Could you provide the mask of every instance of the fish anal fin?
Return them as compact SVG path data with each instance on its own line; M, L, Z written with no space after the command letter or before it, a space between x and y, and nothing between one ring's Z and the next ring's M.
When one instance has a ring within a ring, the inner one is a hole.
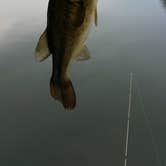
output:
M85 45L78 56L76 57L76 61L80 61L89 60L91 58L90 53L86 45Z
M50 54L50 52L48 46L47 38L47 34L46 30L45 30L39 39L37 46L35 50L35 58L37 62L40 62L46 59Z

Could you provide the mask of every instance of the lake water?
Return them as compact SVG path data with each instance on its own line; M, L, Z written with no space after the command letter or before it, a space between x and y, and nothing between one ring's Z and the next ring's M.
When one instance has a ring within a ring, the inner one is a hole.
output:
M146 114L151 123L154 139L155 137L155 149L152 143L150 133L147 129L141 106L137 103L132 111L131 129L129 143L129 147L128 166L155 166L159 165L155 155L156 150L162 166L166 165L166 161L165 157L166 151L166 101L166 32L166 0L153 0L149 1L145 0L107 0L99 1L98 10L99 24L97 28L93 26L87 42L92 57L90 60L82 62L75 62L72 66L72 79L77 95L77 106L74 112L65 112L61 104L53 100L49 93L49 82L51 74L51 58L41 63L36 63L34 59L34 52L39 36L45 28L46 20L47 0L26 1L16 0L12 2L1 0L0 9L0 123L0 165L5 166L89 166L110 166L108 165L121 166L124 164L124 158L129 88L129 73L133 72L139 85Z

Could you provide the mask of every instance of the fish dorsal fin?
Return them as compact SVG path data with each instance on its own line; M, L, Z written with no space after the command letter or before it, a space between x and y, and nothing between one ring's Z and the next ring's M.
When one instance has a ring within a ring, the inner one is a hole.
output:
M76 57L76 61L80 61L89 60L91 58L90 53L86 45L85 45L78 56Z
M47 34L46 30L45 30L39 39L35 52L35 58L37 62L40 62L46 59L50 54L50 52L48 46L47 38Z
M96 6L94 14L94 22L97 27L98 24L98 17L97 6Z

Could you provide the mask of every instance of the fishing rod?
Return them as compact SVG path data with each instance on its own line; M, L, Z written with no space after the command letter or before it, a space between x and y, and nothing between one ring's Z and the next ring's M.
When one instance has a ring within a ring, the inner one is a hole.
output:
M133 73L130 73L130 79L129 94L129 98L128 102L129 100L128 105L128 117L126 131L127 135L126 133L126 140L125 153L125 157L124 166L127 166L128 154L128 148L129 140L130 126L131 111L132 100L132 96L133 84Z

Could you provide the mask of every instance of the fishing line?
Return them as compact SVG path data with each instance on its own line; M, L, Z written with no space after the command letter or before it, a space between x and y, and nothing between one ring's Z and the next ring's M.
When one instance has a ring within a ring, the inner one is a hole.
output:
M133 73L130 73L130 80L129 89L129 93L128 108L128 117L127 121L126 134L126 138L125 153L125 157L124 166L127 166L128 154L128 147L129 141L130 127L130 122L131 114L132 108L131 110L132 102L132 96L133 90L132 92L133 88Z

